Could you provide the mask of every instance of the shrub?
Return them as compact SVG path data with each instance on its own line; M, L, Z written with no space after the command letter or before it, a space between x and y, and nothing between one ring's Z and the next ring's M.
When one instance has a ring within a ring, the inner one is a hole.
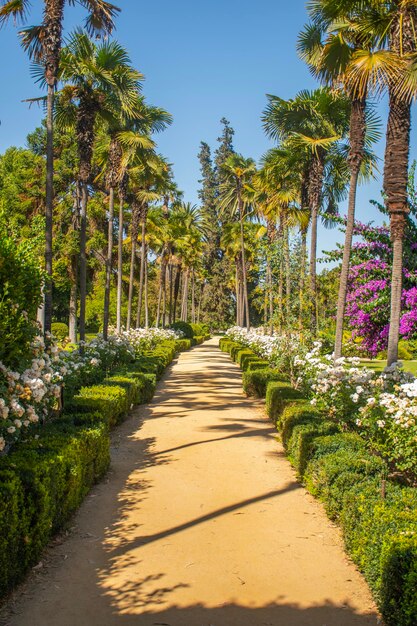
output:
M245 371L251 371L259 369L264 369L269 367L269 362L261 359L255 356L250 358L245 359L244 367L242 369Z
M69 404L68 409L71 412L79 411L88 413L97 412L101 414L106 422L111 427L120 422L123 416L126 414L130 407L128 394L125 389L119 386L107 385L103 384L82 388Z
M42 551L52 534L62 527L79 505L93 483L100 478L109 465L109 447L108 432L103 422L93 428L78 428L68 425L50 425L41 430L39 440L19 444L10 456L0 458L0 543L1 547L0 566L0 593L4 594L14 585L22 579L28 567L37 562Z
M62 341L68 337L69 335L69 328L67 324L59 322L54 322L51 326L51 331L53 335L58 341Z
M171 324L170 328L175 331L179 331L183 333L184 337L188 339L192 339L194 336L193 328L192 328L191 324L188 323L183 321L178 321L172 324Z
M272 381L288 382L287 381L286 377L276 369L265 368L259 369L249 370L243 373L243 388L246 394L250 396L255 396L261 398L265 398L267 385Z
M200 344L204 343L205 338L204 335L195 335L194 338L196 342L197 345L202 345Z
M311 455L311 448L316 438L325 435L333 434L339 431L336 424L332 422L327 422L317 418L303 423L294 424L287 442L287 449L289 458L296 469L298 476L303 477L305 471Z
M0 239L0 360L5 366L18 367L22 361L28 358L31 343L37 333L36 317L37 309L41 302L41 294L42 274L37 260L32 253L28 244L17 244L11 239L1 234Z
M177 352L185 351L191 348L191 340L189 339L177 339L175 342L175 348Z
M236 359L235 359L242 369L244 369L244 362L245 364L247 358L251 358L256 357L256 356L253 351L247 348L242 348L237 352Z
M268 416L276 423L278 422L285 404L289 401L304 400L302 393L295 389L287 382L274 381L272 382L268 382L266 392L266 408Z
M417 606L415 590L416 586L417 560L416 530L417 524L417 490L388 483L385 500L380 496L380 482L376 482L352 487L344 499L341 520L347 547L353 559L365 576L373 592L382 611L386 626L414 626Z
M210 338L210 332L209 328L207 324L199 323L191 323L190 325L192 330L195 337L200 336L207 336L207 334Z

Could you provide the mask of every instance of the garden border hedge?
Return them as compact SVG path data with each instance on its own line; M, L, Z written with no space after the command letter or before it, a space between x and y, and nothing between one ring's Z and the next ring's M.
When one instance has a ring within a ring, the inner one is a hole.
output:
M77 509L94 483L100 480L107 471L110 461L110 429L123 420L133 405L151 401L154 394L157 380L173 359L178 350L189 348L191 344L163 341L153 350L113 373L98 384L83 388L66 403L64 412L56 421L37 427L36 438L18 443L8 455L0 457L0 598L6 594L23 579L30 568L38 562L42 552L54 534L66 524Z

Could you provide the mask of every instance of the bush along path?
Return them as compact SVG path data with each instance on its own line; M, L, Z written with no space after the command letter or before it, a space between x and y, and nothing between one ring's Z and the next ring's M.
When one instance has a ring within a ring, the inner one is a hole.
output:
M263 360L245 344L227 337L220 340L220 346L243 370L243 386L247 395L266 399L266 411L278 430L287 456L296 470L298 477L311 493L322 501L329 517L341 526L347 551L363 573L373 593L387 626L417 626L417 490L388 478L389 470L383 459L370 453L364 439L354 432L344 432L337 423L316 407L291 385L288 375L277 368L271 368L268 360Z
M150 405L138 407L112 434L112 468L107 480L96 485L72 521L70 531L42 559L42 563L12 597L2 613L3 623L9 626L92 626L152 626L159 624L174 626L276 626L280 624L287 626L376 626L379 620L367 586L353 565L346 559L337 529L329 522L317 501L300 486L275 437L275 429L266 421L262 405L243 396L240 369L211 340L182 354L163 379Z
M193 342L186 339L160 340L157 345L144 349L142 340L140 355L117 363L106 377L106 370L99 367L82 368L79 376L73 375L64 391L64 413L44 425L32 428L29 438L17 442L8 455L0 456L0 597L8 593L25 575L31 566L36 566L47 543L69 520L93 485L106 474L110 461L110 431L124 420L135 405L149 402L154 395L156 383L177 352L190 348ZM85 386L81 386L80 376L84 378Z

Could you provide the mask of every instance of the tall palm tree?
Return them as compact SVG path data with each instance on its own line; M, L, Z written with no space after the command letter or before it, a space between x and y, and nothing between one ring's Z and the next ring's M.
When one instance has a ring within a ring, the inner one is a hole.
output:
M79 326L80 340L85 341L85 316L87 277L86 241L87 225L88 185L90 181L93 150L96 133L96 122L98 118L108 121L116 120L121 111L126 116L134 115L139 86L142 75L132 68L126 50L116 42L106 42L96 46L86 34L78 31L71 36L66 47L62 51L59 77L65 87L60 91L57 106L57 123L63 126L75 126L78 146L79 168L78 176L81 188L80 243L80 317Z
M43 22L39 25L23 29L20 33L23 46L29 54L43 69L43 76L47 86L47 105L46 128L47 133L46 152L46 203L45 244L45 268L48 280L44 288L44 332L48 334L51 330L52 316L52 265L53 247L52 243L53 229L53 184L54 166L53 143L53 121L54 93L57 85L62 38L64 10L66 4L74 4L73 0L43 0ZM114 5L104 0L80 0L80 4L86 8L88 12L85 25L90 34L100 35L110 33L114 27L114 19L120 9ZM25 23L31 4L30 0L5 0L0 7L0 25L6 22L11 18Z
M368 92L375 89L381 76L391 71L392 59L385 52L375 49L374 42L361 36L356 27L356 21L360 15L360 6L349 0L339 1L320 0L308 6L312 23L308 24L300 34L298 41L298 49L300 56L309 64L312 74L331 87L342 88L351 102L351 110L349 128L349 150L347 160L350 171L349 194L344 246L337 307L334 358L339 358L342 353L343 327L355 214L357 188L364 158L374 142L379 139L379 120L367 102Z
M253 177L256 172L256 165L253 159L245 159L242 155L236 154L232 154L226 160L222 166L222 170L224 175L224 180L221 190L221 211L227 210L231 216L237 215L240 225L241 263L243 294L243 312L242 325L246 324L247 329L250 330L250 316L248 292L247 273L245 253L244 226L244 221L248 213L252 209L250 195L252 191L251 185Z
M263 122L265 131L268 136L281 142L285 141L291 149L301 151L305 156L303 160L306 164L304 173L305 191L311 212L310 281L310 287L313 305L311 324L314 333L317 329L316 303L317 299L316 259L317 255L317 229L320 210L323 200L323 184L325 177L327 157L332 147L338 144L347 133L350 110L350 101L340 92L322 87L311 92L307 91L299 92L295 98L287 101L275 96L268 96L269 102L263 114Z

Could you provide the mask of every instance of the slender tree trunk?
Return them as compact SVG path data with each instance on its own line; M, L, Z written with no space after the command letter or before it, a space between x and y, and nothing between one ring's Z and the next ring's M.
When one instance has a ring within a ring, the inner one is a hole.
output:
M205 284L203 283L201 287L197 310L197 318L196 323L199 324L200 322L201 308L203 299Z
M141 254L140 277L139 285L138 304L136 322L136 327L140 329L143 295L143 291L145 275L145 268L146 246L146 213L144 208L142 206L142 212L141 239Z
M165 269L161 264L160 276L158 292L157 307L155 323L155 327L158 328L160 323L161 312L161 308L163 289L163 274L165 270Z
M77 257L73 256L71 260L71 265L70 278L71 282L70 289L69 312L69 336L71 343L77 343L77 269L78 271Z
M131 327L133 303L134 281L134 275L136 260L137 243L139 223L139 207L135 199L132 205L131 235L131 250L130 269L129 280L128 303L127 320L126 327L129 331Z
M289 235L289 229L286 223L284 226L284 250L285 272L286 294L286 325L288 329L291 327L291 287L290 264Z
M390 97L390 109L388 119L384 174L384 190L386 194L386 202L390 217L391 238L393 246L393 259L391 289L390 322L388 344L388 366L398 361L398 347L401 312L403 253L403 242L407 217L409 211L407 190L408 184L408 166L411 118L411 109L410 104L399 101L391 92Z
M110 301L111 279L113 245L114 211L114 188L110 188L109 207L108 239L108 243L106 263L105 293L104 298L103 334L104 340L107 341L108 335Z
M273 317L274 313L273 300L273 280L271 263L269 261L269 331L271 336L273 335L274 327L274 322Z
M85 342L85 329L86 307L87 283L87 261L86 252L87 230L87 216L88 194L87 182L81 182L81 200L80 223L80 250L79 261L80 283L79 291L80 293L80 307L79 334L80 342Z
M187 322L188 320L188 296L189 274L189 268L187 268L184 273L183 282L182 306L181 309L181 317L182 321Z
M311 328L313 335L316 334L318 322L317 317L317 275L316 271L317 261L317 237L318 219L321 202L324 168L324 152L318 149L318 153L313 156L310 169L309 194L309 201L311 209L311 229L310 264L310 290L312 302Z
M46 279L44 287L44 295L43 330L45 335L51 332L53 297L53 284L52 280L53 270L52 266L53 262L53 187L54 165L53 142L53 118L54 88L53 84L48 84L47 97L47 109L46 128L47 134L46 157L46 190L45 225L45 263Z
M351 172L349 193L348 208L343 256L341 272L337 307L334 358L337 359L342 356L343 334L343 327L347 293L351 252L355 217L356 197L359 173L363 156L366 128L366 99L352 101L352 109L350 121L350 144L349 163Z
M240 308L240 290L239 277L238 262L236 259L235 275L235 279L236 301L236 326L240 326L241 321Z
M195 299L195 271L193 267L192 272L192 278L191 299L191 315L192 323L196 323Z
M180 289L181 277L182 271L182 267L180 263L177 267L174 286L174 291L173 312L173 320L175 324L176 318L176 313L177 309L178 297Z
M300 275L300 280L299 303L299 330L303 330L304 304L305 287L306 279L306 268L307 246L307 229L303 228L301 231L301 252Z
M124 201L123 194L120 194L119 199L119 219L118 248L118 259L117 282L117 303L116 324L117 332L120 333L121 331L122 305L122 290L123 268L123 213ZM129 283L129 290L130 292L130 287L132 283Z
M280 256L279 267L279 275L278 298L278 315L279 319L278 322L279 331L281 334L283 327L283 295L284 291L283 287L284 277L284 265L282 256L282 252Z
M174 288L173 281L173 266L171 262L169 265L169 318L168 316L170 326L173 322L173 286Z
M245 247L244 233L243 212L243 202L241 197L239 197L239 211L240 223L241 245L242 267L243 287L244 305L244 309L246 312L246 327L249 332L250 329L250 316L248 295L247 274L246 262Z
M403 240L404 236L405 220L402 215L397 215L395 221L393 215L391 215L391 233L393 248L393 259L391 281L390 325L389 330L387 364L389 366L398 361L398 349L399 333L401 314L402 279L403 263Z
M149 314L148 291L148 262L147 245L145 245L145 265L144 288L144 294L145 316L145 329L149 328Z

